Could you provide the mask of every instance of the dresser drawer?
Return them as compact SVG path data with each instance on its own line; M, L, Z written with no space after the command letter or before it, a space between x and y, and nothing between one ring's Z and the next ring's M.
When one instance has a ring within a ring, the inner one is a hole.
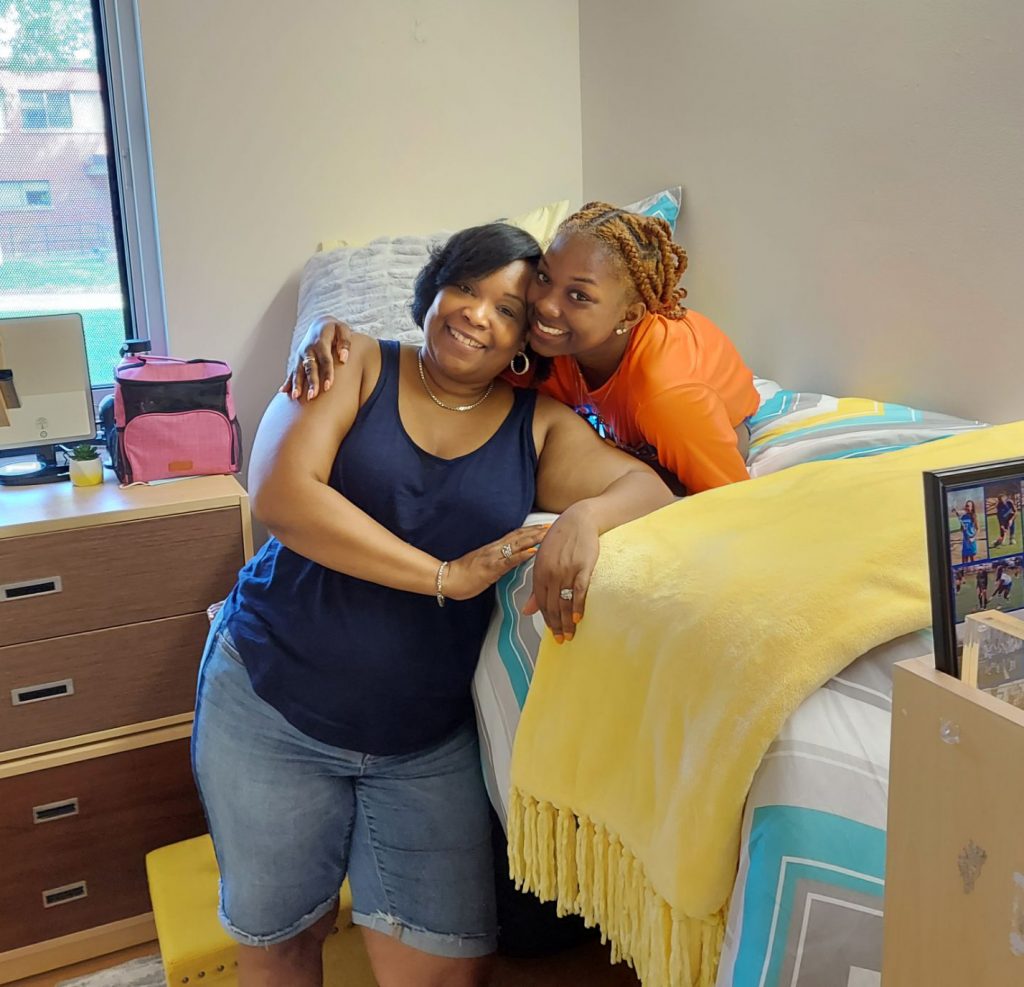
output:
M229 508L94 526L0 540L0 646L9 645L201 611L229 592L244 561L240 510Z
M194 708L197 671L209 625L205 612L0 648L0 750L7 751L189 712Z
M0 952L150 911L144 854L160 846L202 834L206 828L192 779L189 756L189 742L187 738L0 779L0 844L3 848L4 872L0 887Z

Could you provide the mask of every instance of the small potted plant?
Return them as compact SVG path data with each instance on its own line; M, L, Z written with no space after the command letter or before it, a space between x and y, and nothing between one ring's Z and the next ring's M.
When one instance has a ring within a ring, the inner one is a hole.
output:
M79 444L72 449L69 454L69 472L71 483L77 487L87 487L101 484L103 480L103 464L96 447L88 444Z

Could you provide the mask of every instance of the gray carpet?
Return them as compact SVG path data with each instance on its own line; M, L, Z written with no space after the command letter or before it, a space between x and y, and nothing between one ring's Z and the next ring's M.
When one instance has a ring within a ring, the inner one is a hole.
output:
M166 982L159 956L139 958L109 969L81 977L60 982L57 987L166 987Z

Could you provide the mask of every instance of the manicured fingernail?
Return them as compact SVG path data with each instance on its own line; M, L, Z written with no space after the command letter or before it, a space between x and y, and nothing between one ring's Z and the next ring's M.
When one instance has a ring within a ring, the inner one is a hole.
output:
M349 355L348 349L343 349L340 356L339 360L341 364L345 364L347 362Z
M564 639L562 634L555 634L554 637L557 643L560 645L562 644Z
M538 548L534 547L531 548L527 550L527 551L529 555L534 555L538 552Z
M332 385L332 381L329 380L324 383L323 388L325 392L329 391Z
M311 387L308 390L308 396L311 400L312 399L314 395L314 389L315 388Z
M299 388L294 386L291 393L293 399L298 399L300 394Z
M574 624L578 624L582 620L583 614L575 612L572 615L572 619Z

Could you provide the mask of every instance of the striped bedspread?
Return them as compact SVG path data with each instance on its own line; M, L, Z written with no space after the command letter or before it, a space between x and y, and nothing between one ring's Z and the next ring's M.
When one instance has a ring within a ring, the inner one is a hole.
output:
M756 477L805 462L871 456L942 438L981 427L983 423L902 405L855 397L838 397L817 393L786 390L771 381L759 379L755 382L762 397L761 407L750 422L751 439L748 463L751 475Z
M787 987L830 983L874 987L880 983L881 927L892 662L930 651L930 635L922 632L877 648L809 697L790 719L755 776L744 819L740 867L732 897L717 987ZM983 427L983 423L883 402L785 390L771 380L756 380L763 404L751 423L750 473L756 477L805 462L873 455ZM504 576L497 586L497 606L482 652L473 688L481 739L484 774L493 805L505 822L512 745L544 630L541 616L525 617L520 613L530 593L532 561ZM554 515L536 514L527 523L550 521Z

